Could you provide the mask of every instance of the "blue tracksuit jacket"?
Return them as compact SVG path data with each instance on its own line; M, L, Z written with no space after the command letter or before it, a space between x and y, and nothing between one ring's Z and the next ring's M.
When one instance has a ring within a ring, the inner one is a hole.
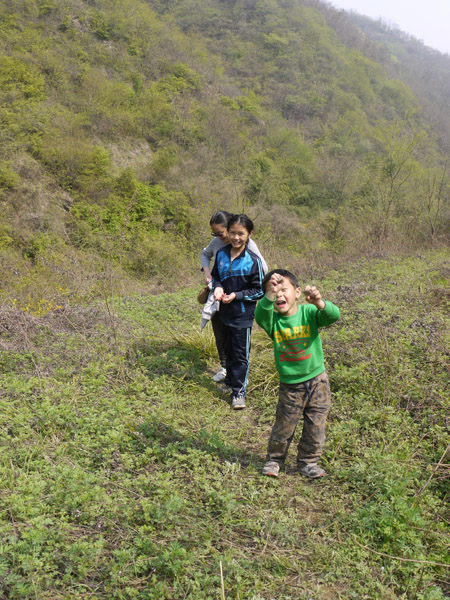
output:
M263 296L262 285L262 280L264 276L262 264L260 258L246 247L239 256L232 261L230 253L232 247L229 243L217 252L214 266L212 270L213 288L222 287L226 294L236 293L236 299L229 304L220 304L220 317L225 325L241 328L252 326L256 304L257 300Z

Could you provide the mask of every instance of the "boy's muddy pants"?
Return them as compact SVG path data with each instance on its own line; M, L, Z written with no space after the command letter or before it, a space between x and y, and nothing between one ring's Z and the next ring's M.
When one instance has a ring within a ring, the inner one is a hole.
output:
M298 445L297 462L302 466L309 463L315 463L320 459L325 438L325 430L326 420L331 404L331 396L328 377L325 371L319 376L301 383L291 384L280 383L279 394L279 399L276 411L276 420L272 430L268 446L267 460L274 461L283 464L285 460L298 423L302 416L304 420L301 438Z

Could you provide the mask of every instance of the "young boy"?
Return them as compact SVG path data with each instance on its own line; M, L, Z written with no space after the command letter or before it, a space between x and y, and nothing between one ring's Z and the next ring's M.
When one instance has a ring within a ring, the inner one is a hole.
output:
M330 408L331 398L328 377L325 371L319 328L331 324L339 319L340 313L338 307L329 301L324 301L316 287L307 286L304 291L309 305L297 305L302 291L295 276L289 271L281 269L267 273L263 281L263 288L265 295L258 303L255 313L255 320L273 340L275 360L280 379L279 400L276 411L276 420L272 430L268 446L267 459L262 474L277 477L281 467L284 463L299 420L303 415L304 421L301 439L298 445L297 462L300 473L312 479L323 476L325 472L317 463L320 458L325 438L325 421Z

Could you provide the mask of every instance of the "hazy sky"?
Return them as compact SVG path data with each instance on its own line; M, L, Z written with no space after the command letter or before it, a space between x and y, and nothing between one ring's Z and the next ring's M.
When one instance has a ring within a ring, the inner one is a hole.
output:
M329 0L334 6L348 10L354 10L359 13L376 19L380 18L398 26L401 30L412 35L420 40L425 44L444 53L450 53L450 0Z

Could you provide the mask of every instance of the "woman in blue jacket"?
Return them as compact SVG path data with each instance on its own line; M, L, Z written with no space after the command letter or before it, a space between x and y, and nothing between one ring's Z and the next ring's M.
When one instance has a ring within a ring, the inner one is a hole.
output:
M227 229L229 243L217 252L214 266L212 272L214 295L220 306L219 314L224 327L224 342L226 358L226 373L225 384L232 388L231 405L233 409L244 409L248 375L251 330L253 323L256 301L263 296L262 285L262 280L264 276L262 263L260 258L248 248L248 243L253 231L253 223L247 215L240 214L232 216L228 222Z
M213 238L209 244L204 248L201 254L201 268L204 273L206 285L212 280L210 264L214 262L217 252L229 243L227 227L232 214L224 210L219 210L212 215L210 221L210 225ZM217 312L211 317L211 323L213 330L217 349L221 367L213 377L214 382L220 382L224 380L226 376L226 357L224 348L223 325ZM255 253L261 260L265 275L268 270L266 263L257 245L251 237L248 241L248 249Z

